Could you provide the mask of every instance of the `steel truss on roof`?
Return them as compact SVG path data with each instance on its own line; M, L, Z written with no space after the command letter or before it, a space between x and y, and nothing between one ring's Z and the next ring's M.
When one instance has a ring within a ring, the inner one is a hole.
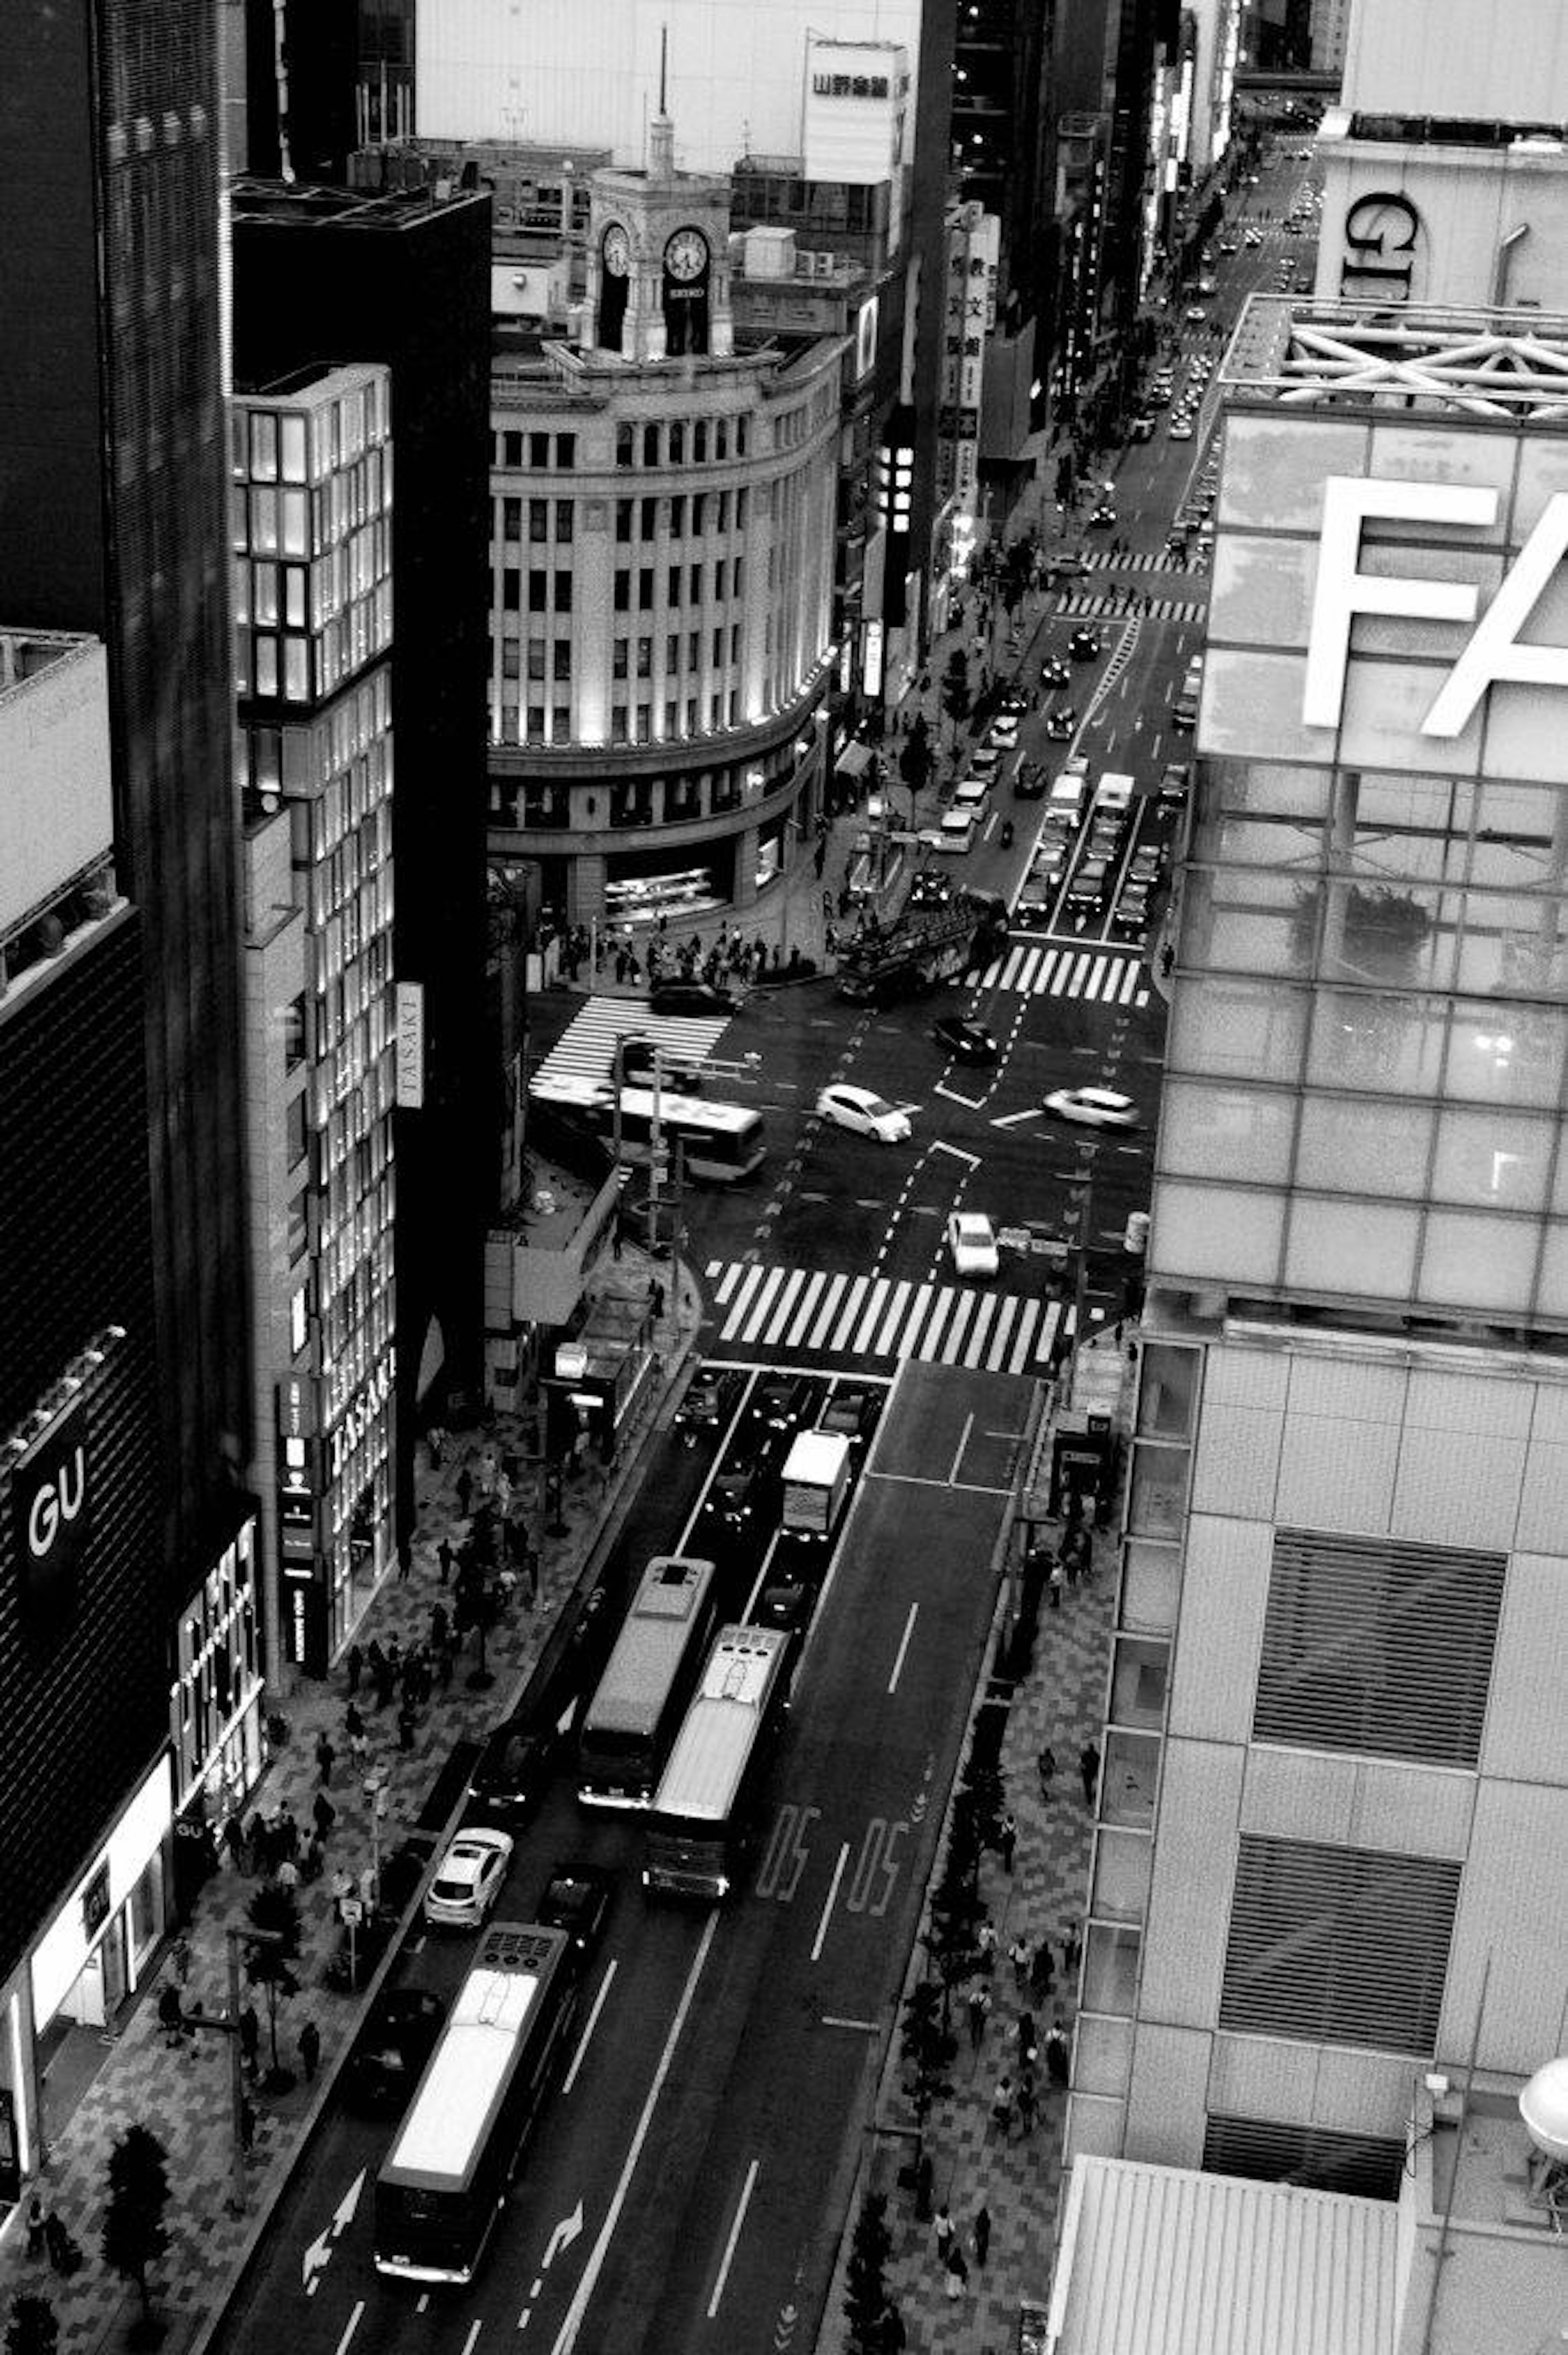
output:
M1492 311L1379 306L1255 294L1246 304L1219 374L1224 389L1294 408L1330 406L1449 411L1491 420L1568 421L1568 319Z

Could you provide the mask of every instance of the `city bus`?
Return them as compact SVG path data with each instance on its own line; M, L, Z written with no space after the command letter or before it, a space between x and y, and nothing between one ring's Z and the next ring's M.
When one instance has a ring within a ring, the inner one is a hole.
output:
M378 2272L410 2282L465 2284L472 2280L504 2204L508 2182L537 2115L554 2083L576 2008L577 1981L567 1932L541 1926L495 1923L483 1933L475 1957L376 2183L373 2255Z
M722 1900L736 1888L756 1827L762 1789L788 1701L790 1634L784 1629L733 1624L720 1631L659 1784L648 1825L643 1881L648 1891Z
M722 1184L744 1180L760 1166L768 1148L763 1114L755 1108L662 1089L657 1098L661 1144L673 1167L675 1144L680 1140L684 1174L694 1182ZM614 1135L614 1091L610 1085L576 1074L533 1082L530 1096L559 1117L609 1142ZM623 1085L620 1093L620 1146L623 1162L648 1164L652 1158L655 1094L649 1087Z
M624 1809L647 1807L673 1741L711 1636L716 1614L716 1566L707 1559L657 1556L649 1561L578 1732L579 1797L586 1806Z

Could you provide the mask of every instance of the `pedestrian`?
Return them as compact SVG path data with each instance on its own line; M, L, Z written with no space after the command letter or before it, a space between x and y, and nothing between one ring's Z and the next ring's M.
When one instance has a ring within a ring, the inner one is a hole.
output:
M1086 1805L1092 1808L1095 1805L1101 1758L1098 1748L1092 1739L1080 1751L1080 1774Z
M469 1516L472 1494L473 1483L471 1472L466 1465L461 1468L454 1486L461 1514L465 1518Z
M417 1720L415 1710L410 1701L406 1697L397 1710L397 1724L399 1749L406 1753L413 1749Z
M438 1652L445 1646L449 1626L449 1615L443 1604L439 1603L432 1608L430 1626L430 1641L433 1647Z
M1064 1926L1063 1966L1065 1975L1071 1978L1076 1972L1082 1953L1082 1941L1077 1926L1072 1923Z
M299 2034L298 2043L307 2083L314 2082L320 2057L321 2046L320 2030L313 2019L307 2019Z
M347 1681L347 1692L351 1697L357 1692L365 1657L357 1642L351 1644L345 1657L345 1664Z
M176 1938L172 1950L172 1959L179 1987L183 1990L188 1984L192 1956L188 1936L182 1931Z
M1018 2091L1018 2103L1021 2126L1026 2137L1032 2135L1036 2118L1038 2095L1035 2078L1033 2072L1028 2072L1021 2080Z
M1038 1943L1030 1976L1030 1992L1035 1998L1048 1998L1053 1988L1054 1975L1054 1959L1050 1941L1043 1937Z
M439 1583L444 1587L449 1583L453 1560L453 1550L449 1538L443 1535L436 1549L439 1569Z
M1049 1574L1050 1608L1060 1611L1065 1581L1065 1569L1062 1558L1060 1554L1052 1563Z
M1037 2064L1038 2057L1034 2019L1032 2012L1024 2010L1020 2013L1016 2025L1017 2051L1021 2078L1033 2073Z
M1069 2076L1069 2044L1060 2015L1054 2019L1052 2027L1045 2037L1045 2057L1047 2075L1053 2089L1065 2091Z
M362 1868L358 1879L358 1891L361 1901L367 1912L374 1910L376 1902L376 1872L374 1864L368 1863Z
M285 1805L281 1809L277 1827L277 1838L281 1853L286 1859L297 1859L300 1844L300 1828L291 1806Z
M318 1830L313 1832L306 1843L300 1869L302 1880L308 1884L313 1884L322 1877L325 1862L324 1836Z
M962 2296L968 2281L968 2265L961 2246L955 2236L948 2249L946 2258L946 2285L948 2300L956 2300Z
M256 2125L256 2114L253 2105L242 2096L240 2107L239 2134L241 2148L248 2155L253 2147Z
M316 1837L323 1844L329 1837L335 1822L335 1808L324 1790L318 1790L313 1798L312 1810Z
M989 1916L982 1916L975 1934L979 1957L978 1968L988 1975L994 1969L998 1936L996 1930Z
M183 2042L185 2032L183 2009L178 1989L173 1980L164 1984L158 1997L157 2013L166 2049L177 2049Z
M1033 1948L1026 1935L1021 1931L1011 1943L1008 1951L1013 1971L1016 1989L1021 1995L1025 1991L1033 1958Z
M907 2345L906 2332L899 2309L890 2300L884 2307L879 2322L877 2341L878 2355L901 2355Z
M53 2271L63 2274L69 2270L71 2242L68 2228L52 2206L45 2216L42 2231L49 2264Z
M1012 1871L1017 1833L1016 1820L1012 1812L1008 1811L1003 1817L1000 1828L997 1843L1004 1871L1011 1875Z
M36 2191L32 2196L26 2214L26 2254L29 2259L36 2260L44 2254L45 2247L46 2215L40 2197Z
M431 1468L438 1471L442 1467L446 1433L443 1428L438 1424L430 1426L428 1435L428 1445Z
M968 2009L972 2047L978 2050L982 2043L987 2018L991 2008L991 1997L983 1981L979 1981L971 1987L968 1999Z
M324 1787L330 1785L335 1759L335 1751L328 1734L323 1731L317 1735L315 1746L315 1756L320 1785Z
M936 2253L939 2261L946 2262L948 2252L953 2243L955 2230L948 2204L945 2200L938 2208L934 2221Z
M245 1832L239 1813L236 1811L229 1816L223 1828L222 1844L228 1853L231 1868L237 1871L242 1870L245 1858Z
M444 1691L450 1688L453 1672L453 1655L452 1645L450 1640L436 1656L434 1674Z
M988 2258L991 2224L988 2207L982 2202L972 2222L972 2243L977 2263L983 2268Z
M649 1295L652 1319L656 1324L663 1318L665 1302L665 1294L663 1285L656 1277L650 1280Z
M411 1572L411 1545L407 1536L398 1539L397 1546L397 1575L400 1582L407 1580Z
M1039 1753L1036 1760L1042 1801L1048 1805L1051 1794L1051 1787L1056 1770L1056 1763L1053 1748L1047 1742Z
M301 1869L293 1855L285 1854L278 1864L275 1879L279 1888L293 1891L298 1889L301 1880Z
M1005 2136L1010 2132L1014 2101L1014 2091L1012 2078L1005 2071L998 2077L991 2102L991 2119L994 2126Z
M242 2066L246 2073L253 2080L257 2073L260 2045L260 2020L253 2005L248 2002L238 2015L238 2029Z

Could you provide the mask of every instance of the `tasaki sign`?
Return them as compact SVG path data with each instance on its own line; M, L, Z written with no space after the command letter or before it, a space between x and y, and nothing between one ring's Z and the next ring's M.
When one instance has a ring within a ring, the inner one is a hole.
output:
M1490 686L1502 683L1568 688L1568 645L1527 642L1523 634L1568 550L1568 493L1553 494L1483 611L1479 586L1465 581L1361 570L1363 531L1368 523L1431 524L1469 531L1489 530L1499 519L1499 493L1488 487L1331 476L1324 480L1322 521L1301 708L1308 727L1335 729L1343 707L1351 627L1358 613L1469 625L1469 634L1419 724L1423 736L1451 739L1462 733Z

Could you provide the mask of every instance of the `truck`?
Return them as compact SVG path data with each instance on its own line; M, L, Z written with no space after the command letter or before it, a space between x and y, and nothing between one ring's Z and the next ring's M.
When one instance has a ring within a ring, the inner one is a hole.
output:
M853 1443L846 1434L815 1430L798 1433L792 1444L782 1470L781 1529L797 1536L825 1540L832 1539L842 1510L852 1479L853 1456Z
M836 985L839 995L854 1002L880 1002L916 993L992 961L1001 951L1007 922L1005 903L962 890L948 902L908 906L894 922L860 935L841 950Z

